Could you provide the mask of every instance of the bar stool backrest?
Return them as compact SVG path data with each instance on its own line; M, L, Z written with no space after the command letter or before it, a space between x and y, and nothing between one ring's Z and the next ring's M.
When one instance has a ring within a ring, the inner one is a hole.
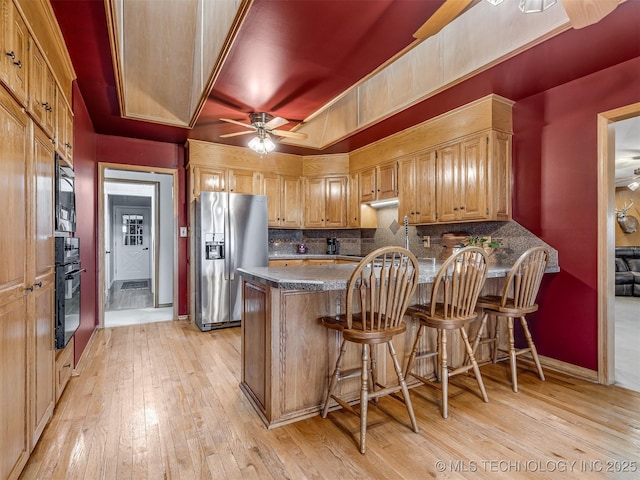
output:
M391 246L378 249L371 253L361 260L349 279L347 287L346 310L347 329L355 328L365 331L377 331L395 328L400 324L418 283L418 261L412 253L404 248ZM360 314L356 316L361 321L353 322L354 314Z
M446 260L437 272L432 289L430 307L430 313L432 317L437 316L444 319L463 319L475 316L476 303L487 276L487 255L483 248L476 247L466 247L461 249Z
M512 297L513 300L513 306L517 308L527 308L533 306L535 303L541 281L547 265L549 256L549 252L547 248L541 246L531 248L524 252L515 263L508 274L503 291L501 302L503 308Z

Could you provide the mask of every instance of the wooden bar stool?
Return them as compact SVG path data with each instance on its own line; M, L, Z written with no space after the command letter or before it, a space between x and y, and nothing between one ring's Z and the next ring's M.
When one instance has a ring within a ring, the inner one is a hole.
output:
M406 313L419 321L419 327L406 368L405 377L413 376L426 385L436 385L433 381L413 371L414 361L437 356L436 376L440 381L441 394L442 398L441 407L443 419L448 417L448 379L452 376L473 370L477 382L484 402L489 402L476 360L465 329L466 325L477 319L476 302L487 276L487 256L483 249L476 247L465 247L445 261L437 273L432 289L430 303L426 305L412 305ZM469 361L460 367L453 369L448 366L447 349L447 335L449 330L458 330L464 344ZM435 351L418 351L422 335L427 327L437 329L437 345Z
M536 366L540 379L544 381L545 379L536 349L525 316L538 310L538 306L535 302L541 281L548 263L549 253L545 247L534 247L523 253L513 266L507 276L502 295L483 296L478 299L478 306L484 310L481 324L474 342L473 350L474 354L480 344L491 344L491 360L495 363L502 360L509 359L510 363L513 391L518 392L516 357L526 353L530 353ZM508 355L498 358L499 334L499 320L507 318L508 340ZM527 343L527 347L516 349L514 338L514 318L519 318ZM489 316L495 316L494 336L487 338L482 338Z
M335 317L324 317L319 320L328 328L338 330L342 333L342 342L336 365L330 380L322 411L322 417L326 418L331 398L343 408L360 417L360 452L364 454L366 445L367 410L369 400L401 391L409 414L413 429L417 433L418 429L407 387L392 341L393 337L406 331L406 327L403 317L418 283L418 261L409 251L399 247L383 247L371 253L361 260L348 281L346 296L346 312ZM386 343L398 378L398 385L387 387L378 383L376 367L375 345ZM339 381L358 375L361 380L359 410L344 399L334 393ZM361 364L359 368L342 371L343 362L348 342L362 345Z

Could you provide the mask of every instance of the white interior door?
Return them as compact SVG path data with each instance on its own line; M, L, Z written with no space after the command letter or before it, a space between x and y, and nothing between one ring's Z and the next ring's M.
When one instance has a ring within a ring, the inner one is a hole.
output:
M151 226L150 217L150 209L141 207L115 207L114 226L115 280L123 280L146 279L150 278L151 242L150 230Z

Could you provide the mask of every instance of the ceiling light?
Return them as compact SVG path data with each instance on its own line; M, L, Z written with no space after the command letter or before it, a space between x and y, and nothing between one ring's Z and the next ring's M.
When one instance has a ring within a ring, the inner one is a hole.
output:
M260 128L257 132L257 136L250 140L248 144L249 148L254 151L261 155L267 154L275 149L275 143L271 139L269 135L264 130Z
M503 0L486 0L493 5L497 5L503 2Z
M520 10L524 13L539 13L556 4L557 0L520 0L519 6Z
M633 191L634 191L640 187L640 183L639 181L635 181L627 185L627 189L628 188Z

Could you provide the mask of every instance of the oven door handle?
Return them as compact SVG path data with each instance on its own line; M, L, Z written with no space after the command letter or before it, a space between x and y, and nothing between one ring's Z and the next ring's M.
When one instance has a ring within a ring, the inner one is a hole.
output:
M82 269L76 270L65 274L65 279L68 280L69 280L78 275L86 271L86 267Z

